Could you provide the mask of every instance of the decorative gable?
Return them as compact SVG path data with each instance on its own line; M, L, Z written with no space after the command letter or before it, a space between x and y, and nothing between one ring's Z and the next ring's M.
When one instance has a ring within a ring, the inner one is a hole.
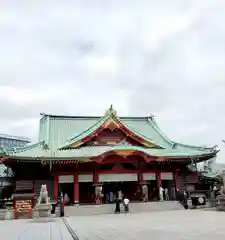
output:
M92 146L101 145L116 145L121 142L124 141L132 145L147 147L151 148L154 147L161 148L155 144L144 136L136 132L132 129L121 122L115 111L112 106L107 110L105 114L98 122L82 133L78 135L71 139L69 143L61 148L62 149L73 148L77 148L83 146L87 146L94 145ZM108 130L108 135L103 136Z

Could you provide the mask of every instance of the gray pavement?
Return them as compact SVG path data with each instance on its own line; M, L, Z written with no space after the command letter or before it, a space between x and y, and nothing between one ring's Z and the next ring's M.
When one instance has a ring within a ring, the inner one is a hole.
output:
M55 218L53 219L44 219L38 220L40 219L34 220L35 219L27 220L11 220L1 221L0 224L0 239L3 240L73 240L73 239L67 229L63 222L60 218Z
M160 239L166 240L170 239L174 240L181 239L192 240L225 239L225 230L224 225L225 213L223 212L196 210L183 210L179 211L149 212L148 213L111 215L104 215L73 217L65 218L73 230L78 236L80 240L99 240L117 240L136 239L147 240L151 239L155 240ZM72 238L62 220L60 219L54 219L51 221L20 220L10 221L4 221L0 222L0 227L1 239L6 240L59 240L57 239L71 240Z

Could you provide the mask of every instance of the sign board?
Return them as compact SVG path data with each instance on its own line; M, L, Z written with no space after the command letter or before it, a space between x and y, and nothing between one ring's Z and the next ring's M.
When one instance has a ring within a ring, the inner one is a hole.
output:
M15 211L15 215L16 219L18 217L32 217L32 200L15 200L14 211Z

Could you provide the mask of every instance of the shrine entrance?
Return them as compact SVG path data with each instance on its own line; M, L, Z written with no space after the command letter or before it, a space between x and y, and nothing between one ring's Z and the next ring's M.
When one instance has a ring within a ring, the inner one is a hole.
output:
M58 196L60 196L62 192L64 198L66 194L68 197L67 201L68 201L67 205L73 204L74 202L74 177L71 175L61 175L60 174L59 179Z
M65 196L66 193L68 197L68 203L65 205L69 205L74 203L74 184L72 183L60 183L59 186L59 195L58 195L59 197L62 192L64 198Z
M118 191L121 191L123 195L123 197L127 197L130 201L140 201L139 187L139 183L137 182L106 182L108 183L103 183L103 191L104 197L103 202L106 203L113 203L117 197Z
M160 200L158 198L158 193L157 182L154 180L147 180L149 181L145 181L146 186L147 184L148 190L148 201L156 201Z
M82 204L91 204L95 202L95 193L94 191L95 189L92 182L80 182L79 185L79 203Z
M161 184L164 190L164 200L175 200L175 187L174 183L173 174L172 172L162 172L161 175Z
M79 203L82 204L91 204L95 203L95 187L93 185L93 174L91 173L87 174L80 174L78 175L79 187Z
M132 201L140 201L140 194L138 194L139 190L139 185L138 178L137 174L129 173L114 174L110 173L111 174L99 174L99 182L101 182L103 186L103 195L104 193L103 202L106 203L113 202L116 198L118 191L122 191L123 196L124 196L131 200Z

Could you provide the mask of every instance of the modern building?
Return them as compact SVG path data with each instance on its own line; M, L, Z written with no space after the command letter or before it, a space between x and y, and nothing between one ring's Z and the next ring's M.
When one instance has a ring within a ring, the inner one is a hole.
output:
M4 134L0 134L0 152L2 151L6 151L10 149L19 147L23 147L27 144L31 142L31 140L27 138L15 136ZM2 195L2 194L5 187L10 185L13 182L11 181L14 174L11 169L5 166L6 165L0 163L0 198L4 197Z
M182 189L185 181L186 181L186 187L195 188L195 184L198 180L198 174L194 171L190 170L190 166L210 159L216 156L218 150L213 147L205 147L193 146L175 142L168 138L160 129L154 117L119 117L113 107L111 106L102 117L82 116L63 116L42 114L40 121L39 138L39 142L32 145L13 150L9 150L2 155L1 161L15 172L16 187L16 191L23 189L24 191L39 192L41 184L46 184L51 198L57 199L60 192L67 193L71 202L88 203L106 201L107 195L114 194L120 189L131 201L139 201L143 193L143 185L148 186L148 200L157 200L159 197L159 191L160 187L167 188L171 199L174 197L174 192L177 189ZM187 186L187 182L191 182L191 186ZM98 199L102 197L101 201Z
M31 140L27 138L14 136L5 134L0 134L0 148L8 150L9 149L18 147L22 147L31 142Z

